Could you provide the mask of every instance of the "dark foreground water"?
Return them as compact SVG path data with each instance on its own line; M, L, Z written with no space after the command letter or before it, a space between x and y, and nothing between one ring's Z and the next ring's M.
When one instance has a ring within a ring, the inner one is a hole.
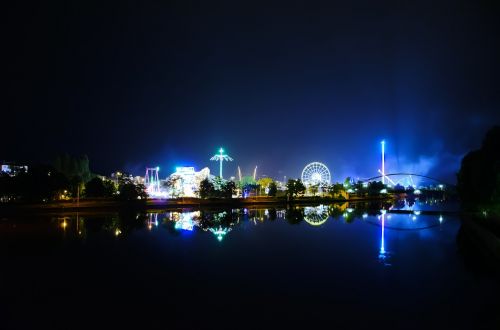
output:
M457 236L460 226L459 218L450 216L380 213L376 210L367 211L354 206L339 205L289 210L230 210L170 212L158 214L141 214L125 211L119 214L15 217L0 221L0 314L0 328L68 329L79 328L186 328L190 329L295 328L468 329L500 329L500 288L496 279L469 266L458 251Z

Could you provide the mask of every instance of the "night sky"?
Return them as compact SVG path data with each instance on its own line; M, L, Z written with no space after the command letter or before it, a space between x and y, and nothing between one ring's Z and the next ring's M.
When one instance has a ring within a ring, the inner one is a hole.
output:
M161 177L171 173L176 165L210 166L214 173L218 166L208 160L222 145L234 159L225 173L235 175L238 164L247 175L258 165L260 175L298 177L304 165L312 161L321 161L328 165L335 180L342 180L348 175L359 177L375 176L380 165L380 139L387 140L387 172L410 171L453 181L462 156L471 149L478 147L487 129L500 121L500 7L493 2L471 1L397 1L283 2L230 1L226 3L181 1L131 2L54 1L42 2L11 1L3 16L6 24L2 39L4 94L2 101L2 139L0 160L27 162L49 162L59 153L88 154L93 172L107 174L120 168L142 176L146 166L161 166Z

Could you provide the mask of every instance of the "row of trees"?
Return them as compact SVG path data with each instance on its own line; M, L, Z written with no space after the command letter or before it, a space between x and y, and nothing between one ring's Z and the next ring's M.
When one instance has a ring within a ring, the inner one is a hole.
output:
M340 199L345 199L348 191L360 197L380 195L386 187L382 182L371 182L366 185L360 182L352 184L349 179L344 183L336 183L323 187L316 185L306 187L300 179L289 179L284 193L288 200L303 196L307 194L317 197L319 192L323 196L327 196ZM258 181L250 179L236 183L230 181L226 181L216 178L212 183L208 178L202 181L198 191L201 198L230 198L235 194L236 188L239 188L243 196L248 196L251 191L256 195L260 195L256 192L263 190L267 196L276 196L278 190L276 182L269 178L264 178Z
M387 186L380 181L370 182L366 184L362 182L352 183L349 177L344 183L336 183L325 186L313 185L306 187L298 178L297 180L291 179L287 182L286 189L286 196L290 199L307 194L314 196L321 194L322 197L326 196L339 199L345 199L347 196L347 192L356 196L360 197L373 196L377 196L383 193L384 189L387 190Z
M244 196L248 196L252 195L257 196L276 196L278 190L276 182L272 178L266 177L256 180L251 176L245 176L239 181L237 185L240 190Z
M5 173L0 173L0 196L3 202L20 201L34 202L47 201L58 199L69 191L72 187L69 179L51 166L39 165L35 166L31 166L27 172L21 172L13 176Z
M87 156L73 157L66 154L57 158L54 163L54 166L46 165L36 165L30 166L28 171L21 171L15 175L10 175L7 173L0 173L0 200L4 202L44 202L81 197L82 198L115 198L123 200L143 200L148 199L144 185L137 185L127 178L123 178L116 183L108 180L103 180L90 172L89 163Z
M237 183L231 181L227 181L217 177L212 181L207 178L201 181L198 191L200 198L231 198L235 195L238 188L243 196L247 196L252 193L256 196L264 193L268 196L276 196L278 188L276 182L269 178L264 178L257 181L253 180L253 178L246 180L242 180Z
M231 198L235 193L236 188L236 184L232 181L225 181L217 177L213 182L206 178L200 182L199 193L200 198Z
M145 186L142 184L136 184L127 178L120 179L117 183L107 180L103 180L98 177L96 177L85 184L84 195L85 197L94 198L116 198L122 200L146 200L148 196L147 195Z

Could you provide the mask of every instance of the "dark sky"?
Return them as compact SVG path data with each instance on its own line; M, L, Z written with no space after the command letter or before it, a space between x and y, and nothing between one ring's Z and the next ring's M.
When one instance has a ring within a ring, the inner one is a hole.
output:
M328 165L336 181L348 175L363 177L374 176L380 167L379 140L386 138L388 172L406 170L452 180L464 153L478 147L485 132L491 125L500 123L500 8L495 2L425 1L370 1L280 2L232 1L225 3L210 1L192 2L183 0L178 2L84 1L12 2L7 9L3 41L5 96L2 100L2 143L0 159L37 162L50 161L59 153L88 154L94 172L108 174L118 168L143 176L145 166L160 166L164 177L177 165L211 166L213 172L217 167L208 160L220 145L236 160L226 168L234 176L237 164L248 175L257 164L259 173L277 177L298 177L304 165L312 161L322 161Z

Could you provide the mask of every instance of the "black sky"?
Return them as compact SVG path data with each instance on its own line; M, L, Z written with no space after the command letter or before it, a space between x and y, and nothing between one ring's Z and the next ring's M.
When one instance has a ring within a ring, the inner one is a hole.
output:
M367 1L283 2L165 2L50 1L45 2L15 2L8 6L3 40L5 96L2 101L3 138L0 159L19 161L49 161L59 153L88 154L93 171L106 174L116 169L125 169L139 175L145 166L161 166L165 176L177 165L214 166L208 160L219 146L224 146L235 160L227 172L234 175L237 164L247 173L257 164L262 175L298 177L303 166L310 161L325 161L337 181L348 175L365 177L375 175L379 164L379 141L384 137L388 144L388 165L391 169L408 170L452 180L463 153L478 146L487 128L500 122L500 37L500 7L493 2L428 1L394 2Z

